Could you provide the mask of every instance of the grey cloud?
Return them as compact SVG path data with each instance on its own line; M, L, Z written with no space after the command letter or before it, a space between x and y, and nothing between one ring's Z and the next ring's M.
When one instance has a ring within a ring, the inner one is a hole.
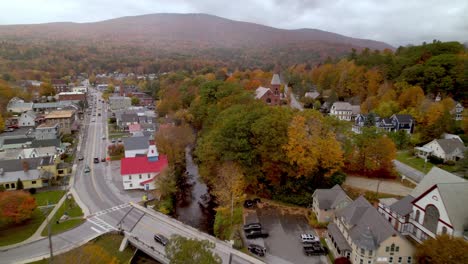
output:
M336 0L247 0L228 1L212 0L174 0L170 1L154 0L64 0L18 0L2 3L2 15L0 19L0 24L14 24L37 23L63 21L86 22L98 21L123 16L165 12L170 13L207 13L236 20L252 22L285 29L308 28L315 28L358 38L368 38L387 42L393 45L419 44L423 41L430 41L434 39L468 41L468 0L448 0L444 1L434 0L356 0L352 1Z

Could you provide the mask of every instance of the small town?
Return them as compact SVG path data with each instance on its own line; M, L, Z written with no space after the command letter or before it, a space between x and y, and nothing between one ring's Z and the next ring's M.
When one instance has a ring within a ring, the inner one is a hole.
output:
M306 5L303 21L291 18L293 29L283 29L285 22L275 24L258 19L258 13L243 22L246 14L231 17L232 11L217 11L198 3L185 10L176 3L162 5L184 11L168 13L149 4L145 13L131 11L137 4L122 0L131 9L108 16L85 14L85 10L101 10L101 1L91 8L77 7L82 13L63 20L59 9L49 17L37 16L37 21L9 16L0 22L0 263L133 263L326 264L445 264L468 263L468 77L466 72L468 43L462 30L453 36L437 30L426 36L416 28L405 30L406 40L396 32L364 38L347 25L340 34L313 29L309 16L316 13ZM436 17L447 8L461 16L466 5L455 0L431 11ZM266 0L252 5L272 14L285 5ZM5 10L33 12L32 6L10 3ZM337 12L332 5L320 3L329 14ZM358 1L363 7L374 10L366 1ZM44 8L25 0L40 10ZM275 6L266 9L267 2Z

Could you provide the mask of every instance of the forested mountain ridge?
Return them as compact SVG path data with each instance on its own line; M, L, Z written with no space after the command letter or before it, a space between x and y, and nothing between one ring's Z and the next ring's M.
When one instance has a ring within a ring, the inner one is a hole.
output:
M292 30L280 29L252 23L231 20L207 14L152 14L147 15L123 17L98 22L86 23L51 23L31 25L16 25L0 26L0 35L3 39L28 38L40 40L80 40L111 41L115 43L139 45L147 47L165 48L170 50L193 49L206 47L229 48L237 48L276 47L307 42L312 45L316 42L327 42L364 48L377 49L394 48L386 43L370 40L353 38L315 29L302 29Z
M261 68L269 71L278 66L283 68L300 63L314 65L328 58L345 56L353 48L361 50L367 47L371 49L393 49L390 45L375 41L351 38L329 32L311 29L284 30L251 23L235 21L204 14L153 14L133 17L126 17L91 23L54 23L31 25L14 25L0 26L0 71L10 72L31 70L49 73L58 78L71 72L94 72L115 71L140 73L157 72L164 72L176 70L198 70L208 67L227 67L231 69Z

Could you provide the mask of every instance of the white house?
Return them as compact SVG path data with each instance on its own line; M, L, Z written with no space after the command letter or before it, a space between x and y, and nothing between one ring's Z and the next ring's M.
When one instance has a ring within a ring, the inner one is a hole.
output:
M389 201L386 199L380 199L378 211L402 234L410 236L415 240L420 243L429 238L433 238L442 234L448 234L457 237L461 237L468 238L468 205L468 182L457 176L435 167L430 171L410 194L401 200Z
M454 119L458 121L463 120L463 112L464 108L462 104L458 102L456 102L456 104L454 108L451 112L453 114L454 118Z
M32 110L33 108L33 104L31 101L30 103L26 102L22 99L17 97L13 97L9 102L7 105L7 111L10 112L21 113Z
M348 197L344 190L338 185L336 185L330 189L319 189L315 190L312 196L313 200L312 207L313 212L315 213L318 221L321 222L329 222L334 219L335 211L341 209L345 207L352 202L352 199Z
M59 123L55 123L49 124L44 123L38 126L37 126L34 132L35 138L38 140L53 139L57 139L59 136L60 129L59 128Z
M358 105L351 105L350 103L346 102L335 102L330 109L330 116L334 116L340 120L349 121L354 120L352 119L360 113L360 106Z
M35 124L36 114L34 111L30 110L25 112L24 112L20 115L18 123L19 128L20 127L35 127Z
M138 155L146 155L148 151L149 145L149 137L143 136L138 136L136 137L131 137L123 138L123 142L125 151L125 157L127 158L131 157L135 157Z
M168 164L167 157L162 155L160 156L154 143L149 145L147 156L126 157L121 160L121 175L123 179L123 185L125 190L135 189L139 189L152 190L156 188L155 179L159 173L165 169Z
M421 147L416 147L415 151L418 156L424 159L431 155L438 157L446 161L456 161L464 157L464 152L466 148L460 138L445 138L443 139L435 139Z

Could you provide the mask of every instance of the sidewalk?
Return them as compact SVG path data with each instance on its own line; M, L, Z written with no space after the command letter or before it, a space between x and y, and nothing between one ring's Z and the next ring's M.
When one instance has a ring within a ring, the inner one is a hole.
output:
M379 187L379 192L382 193L391 194L400 196L404 196L409 195L412 189L401 184L397 181L391 180L381 180L369 178L360 177L352 176L347 176L346 180L344 184L349 186L367 190L375 192L377 191L377 187ZM380 186L379 184L380 181Z

